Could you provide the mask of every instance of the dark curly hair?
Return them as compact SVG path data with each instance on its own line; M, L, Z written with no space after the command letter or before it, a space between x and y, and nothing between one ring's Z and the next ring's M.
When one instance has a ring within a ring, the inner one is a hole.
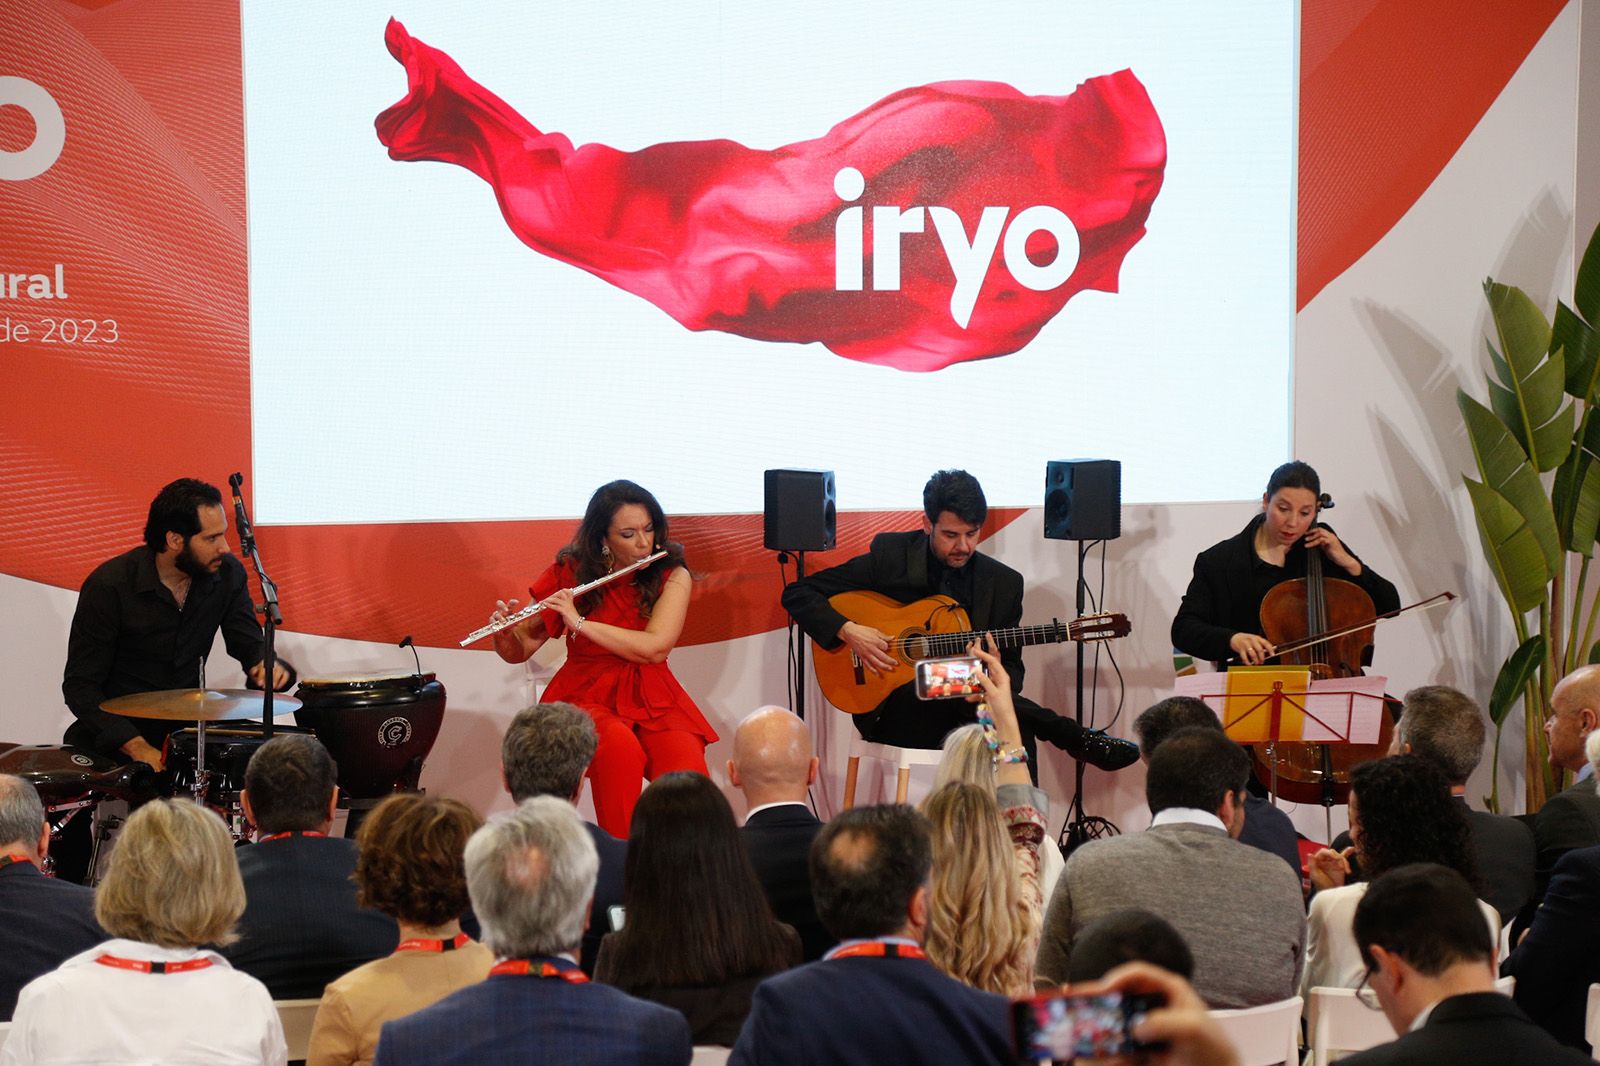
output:
M685 566L683 545L668 540L668 520L653 494L630 480L616 480L603 485L592 495L573 541L557 553L556 563L571 563L575 571L576 584L586 584L603 576L610 570L610 561L601 551L613 517L621 507L631 504L644 506L653 528L653 550L665 550L668 556L634 574L633 581L638 588L640 611L648 618L668 576L675 568ZM596 589L579 598L576 605L581 613L587 614L599 604L603 591Z
M1355 834L1364 876L1370 881L1395 868L1412 863L1435 863L1454 869L1476 887L1475 864L1468 823L1460 807L1451 797L1449 784L1440 769L1423 757L1407 754L1371 761L1355 767L1350 776L1360 835Z
M359 852L354 874L360 904L413 924L431 927L441 925L463 914L469 903L462 856L468 839L483 823L475 812L459 800L415 794L402 794L389 797L376 807L361 825L357 836Z

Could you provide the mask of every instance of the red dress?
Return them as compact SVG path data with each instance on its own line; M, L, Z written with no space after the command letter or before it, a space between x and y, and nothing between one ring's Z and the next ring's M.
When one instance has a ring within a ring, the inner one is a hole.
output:
M568 637L568 657L543 692L543 702L566 701L582 708L593 716L614 715L625 719L634 729L652 731L679 730L693 732L708 745L720 739L666 663L632 663L592 642L580 632ZM586 620L643 632L649 622L639 608L639 589L632 580L612 582L597 591L601 601L585 615ZM535 602L578 583L572 567L559 562L546 570L529 589ZM561 614L548 610L544 614L547 636L559 639L567 630Z

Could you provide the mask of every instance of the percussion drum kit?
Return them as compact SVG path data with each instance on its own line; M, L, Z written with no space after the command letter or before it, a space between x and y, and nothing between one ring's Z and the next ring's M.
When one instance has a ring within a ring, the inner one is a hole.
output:
M36 787L45 805L53 839L59 839L68 824L88 810L93 821L87 881L96 880L100 852L121 825L122 804L135 806L158 796L182 796L215 810L228 824L236 843L247 843L255 837L241 801L247 762L265 741L259 720L266 706L263 692L246 690L183 689L142 693L107 700L101 708L125 717L195 723L169 735L163 750L166 771L159 772L141 762L125 763L73 746L0 744L0 772L25 778ZM345 833L352 836L365 813L394 791L416 791L423 764L440 730L445 704L445 689L432 673L383 673L302 680L294 696L272 695L273 719L295 714L297 726L274 726L275 732L316 735L338 765L338 785L351 812Z

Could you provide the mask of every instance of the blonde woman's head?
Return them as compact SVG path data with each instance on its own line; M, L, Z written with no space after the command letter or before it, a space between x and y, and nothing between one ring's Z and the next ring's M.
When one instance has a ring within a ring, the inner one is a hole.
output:
M942 745L942 755L935 772L933 787L935 792L952 781L973 784L993 792L996 779L993 754L985 739L983 727L975 723L956 728L946 735Z
M930 891L929 928L925 949L931 960L945 972L974 987L1010 996L1031 995L1034 939L1022 900L1022 887L1014 852L991 788L955 781L936 789L925 802L925 812L932 825L933 865Z
M245 894L232 841L222 820L214 813L186 800L158 800L140 807L128 819L111 854L108 871L95 896L95 917L111 936L172 948L228 943L235 939L232 929L245 908Z

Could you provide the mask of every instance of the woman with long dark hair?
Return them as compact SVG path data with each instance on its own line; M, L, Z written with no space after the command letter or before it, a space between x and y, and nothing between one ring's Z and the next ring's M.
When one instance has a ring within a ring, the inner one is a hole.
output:
M1475 860L1464 808L1451 797L1448 781L1432 762L1418 755L1397 755L1357 765L1351 773L1349 808L1351 847L1342 852L1324 848L1311 857L1307 869L1317 892L1311 901L1302 989L1307 994L1312 987L1358 987L1366 973L1354 936L1353 923L1356 907L1368 884L1387 871L1412 863L1435 863L1454 869L1476 888ZM1500 940L1500 919L1493 907L1479 900L1494 941ZM1350 858L1355 857L1364 880L1353 884Z
M722 793L706 776L675 772L655 780L644 790L635 809L624 873L624 928L603 938L596 966L596 980L681 1011L689 1021L695 1043L732 1046L748 1013L753 989L765 978L802 962L801 944L795 929L775 920L746 853L733 813Z
M524 663L550 638L568 637L568 657L541 695L544 702L569 701L595 719L599 742L589 773L599 825L613 835L626 837L641 778L653 780L672 771L706 772L704 748L719 738L666 664L682 630L693 585L681 545L668 540L668 520L653 495L632 481L620 480L601 486L592 497L573 540L558 553L555 561L529 588L533 599L550 604L544 612L494 635L495 650L506 662ZM662 551L665 557L633 574L576 597L572 590ZM499 601L492 617L497 622L516 610L517 600Z
M1273 655L1272 645L1261 635L1260 608L1265 595L1279 582L1306 576L1308 550L1322 551L1328 577L1351 582L1367 592L1380 616L1401 606L1396 587L1352 553L1330 527L1318 523L1321 486L1316 470L1302 461L1281 464L1270 474L1260 512L1237 534L1200 553L1195 560L1192 578L1170 629L1174 647L1193 656L1220 663L1233 658L1257 666Z

